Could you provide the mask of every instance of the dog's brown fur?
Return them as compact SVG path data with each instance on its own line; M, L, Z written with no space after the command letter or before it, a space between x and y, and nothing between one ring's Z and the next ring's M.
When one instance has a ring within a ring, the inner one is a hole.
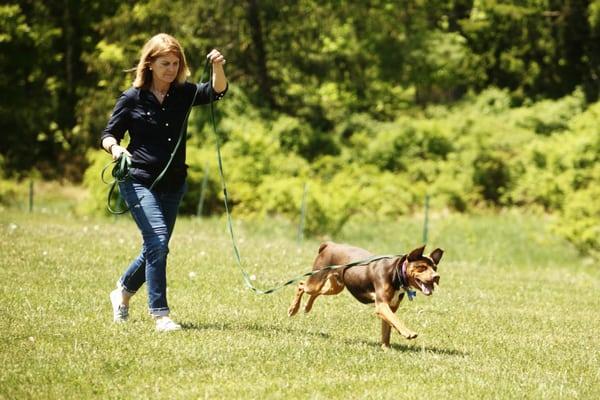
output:
M438 248L428 256L423 255L425 245L412 251L406 256L380 259L364 265L324 271L311 276L304 282L299 283L292 303L287 312L290 317L296 314L300 306L302 297L305 292L310 296L304 307L305 313L310 311L316 298L321 295L334 295L340 293L346 286L356 299L365 304L374 302L376 315L382 319L382 332L381 341L383 347L389 347L391 327L395 328L401 335L408 339L413 339L417 337L417 333L408 328L398 318L395 313L404 296L405 291L400 278L402 265L406 261L406 271L404 284L419 290L426 295L431 295L434 289L434 283L439 284L439 276L437 272L437 266L443 254L443 250ZM332 265L344 265L352 262L371 258L373 254L361 248L332 242L325 242L319 248L319 253L313 264L313 271Z

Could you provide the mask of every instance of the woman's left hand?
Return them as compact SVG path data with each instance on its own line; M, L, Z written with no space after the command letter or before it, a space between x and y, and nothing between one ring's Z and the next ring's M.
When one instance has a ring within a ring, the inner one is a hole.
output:
M222 65L226 63L226 61L224 57L217 49L213 49L208 53L207 57L213 65L213 66L218 65L222 66Z
M217 93L221 93L226 90L227 86L227 81L224 70L223 65L227 62L223 56L217 49L213 49L208 53L207 58L212 64L212 87Z

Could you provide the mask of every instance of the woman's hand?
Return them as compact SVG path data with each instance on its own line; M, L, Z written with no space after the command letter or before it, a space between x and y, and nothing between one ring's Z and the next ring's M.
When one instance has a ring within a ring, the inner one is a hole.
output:
M220 66L225 65L226 61L224 57L217 49L213 49L208 53L207 57L213 65L214 66Z
M224 92L227 87L227 80L224 72L223 65L227 62L223 56L217 49L213 49L208 53L207 57L212 64L213 68L212 85L214 90L218 93Z
M131 154L123 147L117 144L113 144L110 148L110 151L112 155L113 160L117 160L121 155L123 153L124 153L131 158Z

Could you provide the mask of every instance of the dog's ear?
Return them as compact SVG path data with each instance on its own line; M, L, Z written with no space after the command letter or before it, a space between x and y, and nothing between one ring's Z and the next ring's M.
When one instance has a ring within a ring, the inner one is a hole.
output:
M425 245L422 246L411 251L407 258L408 258L409 261L413 261L418 259L422 257L425 247Z
M444 252L442 249L438 248L437 248L430 254L430 258L434 261L435 265L437 266L442 257Z

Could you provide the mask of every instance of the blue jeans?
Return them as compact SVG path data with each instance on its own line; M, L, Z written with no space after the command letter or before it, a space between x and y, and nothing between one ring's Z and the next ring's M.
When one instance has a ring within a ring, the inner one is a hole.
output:
M129 266L119 280L119 285L129 293L134 294L146 281L147 285L149 311L152 316L165 316L169 314L169 309L166 296L167 281L166 277L167 255L169 251L168 244L174 228L178 208L186 189L185 183L178 191L165 193L152 191L137 182L127 179L119 184L120 193L130 209L131 214L142 234L143 242L141 253Z

